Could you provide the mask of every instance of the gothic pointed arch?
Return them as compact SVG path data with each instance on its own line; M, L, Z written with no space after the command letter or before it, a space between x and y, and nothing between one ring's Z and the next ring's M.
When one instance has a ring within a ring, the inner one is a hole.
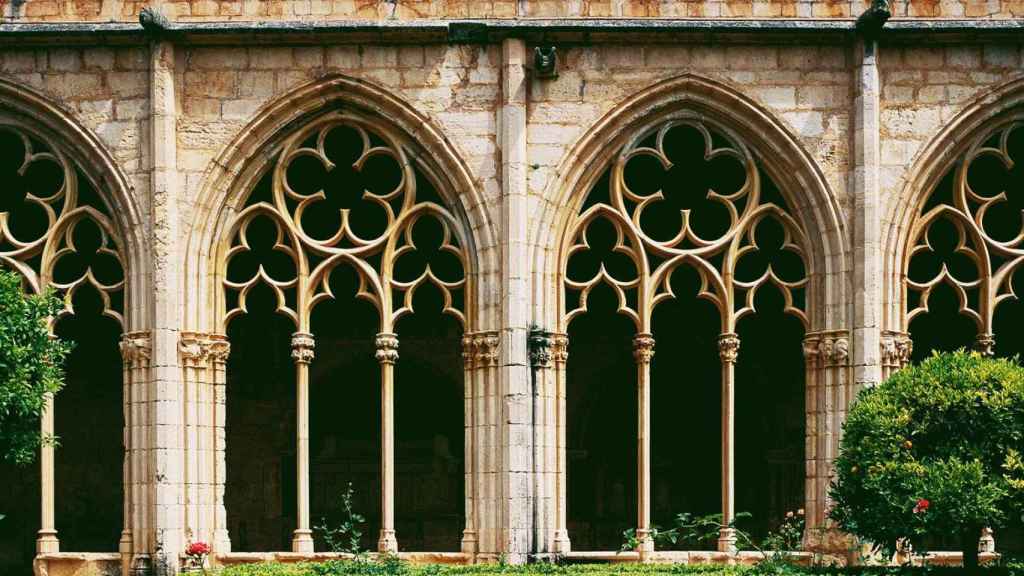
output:
M146 273L145 223L131 186L97 136L43 95L19 85L0 79L0 178L5 183L0 191L0 267L18 272L27 291L41 292L52 288L64 301L63 309L53 318L52 332L76 344L66 362L65 387L48 403L41 424L44 433L61 437L60 449L42 447L40 481L12 482L27 490L38 490L38 496L26 494L9 508L13 525L38 526L36 549L40 553L70 552L122 552L127 563L137 543L133 521L131 428L135 417L131 409L134 382L142 375L133 369L145 367L148 347L146 290L142 286ZM21 506L34 507L31 515L21 520ZM125 451L108 449L120 445Z
M1015 331L1004 325L1002 342L998 325L1018 302L1020 264L1024 259L1024 224L1020 217L1022 178L1019 171L1024 158L1024 82L1018 79L1005 84L969 103L919 154L903 192L892 203L886 262L886 320L887 338L883 343L883 360L892 370L934 348L973 347L985 354L1017 353ZM923 326L940 319L935 314L942 315L945 339L923 338L938 335Z
M956 309L948 320L962 323L964 330L974 332L963 337L961 345L978 345L982 351L992 351L995 314L1000 305L1016 299L1012 278L1017 269L1018 244L1012 217L999 217L1016 206L1013 173L1020 162L1016 142L1019 124L1024 118L1024 81L1016 78L970 101L917 155L899 195L890 202L884 258L886 307L884 319L883 360L892 369L908 361L912 355L928 352L909 345L910 322L926 317L935 303L931 297L953 301ZM936 259L939 268L928 273L920 269L926 259ZM948 247L935 245L948 239L954 243Z
M721 395L705 398L721 409L720 459L721 467L720 506L689 502L687 512L720 512L728 519L758 498L736 493L734 469L750 459L735 457L735 390L749 404L758 386L736 387L772 363L764 353L783 340L788 343L774 369L785 363L787 372L776 376L794 385L778 396L792 399L776 417L792 424L800 445L780 446L787 469L780 472L792 490L770 496L775 506L805 507L811 527L823 525L834 414L826 414L826 381L845 389L848 378L844 271L848 240L842 210L819 168L785 124L731 87L707 78L685 75L659 83L627 100L599 120L563 158L534 225L536 282L543 299L535 309L535 323L554 329L555 428L571 430L555 444L571 448L577 460L588 451L572 439L574 399L560 400L580 393L582 380L609 380L610 391L635 379L636 391L613 402L618 406L635 400L639 448L635 457L636 480L609 484L615 491L634 483L636 496L626 496L626 509L635 504L638 551L642 559L654 550L649 531L656 500L665 490L651 452L652 418L661 420L664 439L666 415L651 414L665 402L652 402L651 396L667 392L650 384L685 373L693 390L701 378L721 382ZM573 474L563 454L555 464L559 505L551 541L555 551L569 550L571 525L581 526L579 517L571 520ZM625 321L623 343L590 341L616 339L610 325L573 328L569 325L590 314L591 300L600 295L607 310ZM752 333L751 323L763 315L760 298L770 294L786 336L778 342L763 338L764 326ZM715 318L709 332L692 344L677 337L682 325L699 317ZM571 330L593 348L582 368L595 377L573 376L572 349L580 350ZM671 364L689 353L686 346L709 358L708 366ZM655 309L669 308L682 305L656 334ZM735 534L724 528L716 547L730 551L735 545ZM669 187L693 188L691 203L669 195ZM686 294L675 288L676 277L685 269L692 277ZM740 352L739 331L754 334L746 354ZM742 429L741 448L763 440ZM632 368L619 371L612 360L624 348L619 364ZM742 478L762 471L743 470ZM712 432L693 430L688 437ZM706 301L706 310L692 307Z
M195 354L197 365L210 371L216 392L227 403L228 437L215 465L222 486L211 522L197 531L212 531L218 554L237 548L313 552L310 511L322 512L326 495L312 486L340 482L332 470L342 467L361 479L361 495L381 494L379 513L369 514L380 551L395 552L398 545L439 549L476 549L472 457L464 429L471 426L472 413L463 410L462 393L473 394L478 349L486 350L496 317L486 297L496 273L496 239L480 191L453 145L430 119L378 85L342 75L313 81L266 105L212 164L201 191L196 223L188 239L186 279L188 283L183 347L222 345L223 356ZM275 418L288 423L292 442L276 441L281 450L296 450L297 456L266 463L282 481L275 523L261 536L239 520L238 509L252 499L231 489L230 478L251 461L231 454L231 419L245 418L235 408L249 396L270 398L291 394ZM432 446L411 446L408 433L395 435L395 423L417 398L414 379L443 383L436 397L448 399L434 408L453 417L440 425L404 419L404 431L420 425L435 438ZM408 530L396 535L396 484L404 502L428 506L456 530L432 543ZM366 396L365 384L381 399L357 411L361 430L380 430L357 442L324 407ZM278 319L258 326L266 341L280 344L261 353L237 345L254 329L238 327L253 316L253 302L260 300ZM245 385L248 366L274 358L273 365L294 364L276 378L276 392ZM444 474L420 478L406 459L396 459L396 451L446 461ZM356 471L351 458L380 459L379 475ZM344 381L354 396L331 399L325 381ZM408 497L431 482L444 497ZM380 441L380 456L341 450L339 444L371 449ZM319 347L345 351L317 356ZM290 544L278 539L287 524Z

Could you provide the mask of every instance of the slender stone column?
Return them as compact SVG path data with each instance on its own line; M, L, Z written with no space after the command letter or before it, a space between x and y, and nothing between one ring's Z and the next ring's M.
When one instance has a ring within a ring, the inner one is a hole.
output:
M986 333L988 334L979 334L976 339L974 348L984 356L989 357L994 357L995 353L995 335ZM983 528L980 538L978 549L979 553L994 553L996 545L993 530L989 527Z
M718 342L722 369L722 397L721 401L722 451L722 524L727 527L721 528L718 543L718 550L732 554L736 553L736 537L735 530L728 527L735 518L735 505L734 492L735 488L734 469L735 449L734 445L735 393L734 370L741 341L735 333L726 333L719 336Z
M214 445L213 500L214 510L213 525L214 535L213 539L214 551L219 554L229 553L232 549L228 531L224 496L226 481L226 363L230 353L230 344L224 334L211 334L210 353L213 372L213 423Z
M637 375L638 421L637 492L638 496L637 525L638 551L642 561L654 551L654 543L650 530L651 526L650 479L650 366L654 353L655 340L650 333L641 333L633 338L633 354L636 361Z
M381 473L382 522L378 544L378 551L384 553L396 553L398 549L394 526L394 366L398 358L398 339L395 333L381 333L376 336L376 351L375 356L381 366L382 450Z
M556 434L555 447L556 456L555 497L557 499L554 540L554 552L558 554L567 554L572 550L567 528L567 451L566 422L567 418L566 395L566 366L568 355L568 336L564 334L555 334L553 338L552 357L555 369Z
M304 553L314 553L314 545L310 523L309 494L309 364L313 361L315 341L311 333L295 332L292 337L292 357L295 361L296 375L297 450L296 454L297 492L297 527L294 532L292 544L293 552Z
M37 534L36 549L38 554L59 552L59 541L55 527L54 512L54 446L48 443L43 445L40 452L41 480L41 527ZM44 410L41 419L41 431L44 438L52 438L54 433L54 399L52 393L46 397Z
M121 555L122 573L127 575L136 561L134 557L137 550L146 543L140 538L136 540L135 531L146 528L140 525L143 518L139 518L138 510L140 501L139 486L141 479L137 477L136 462L144 457L143 437L135 437L141 423L137 421L137 406L141 401L139 391L144 388L151 355L151 346L148 333L142 332L123 333L119 346L123 361L124 458L123 485L123 529L119 545L119 551Z
M550 445L547 441L547 432L550 426L547 417L547 409L549 402L547 391L548 373L552 363L552 352L553 338L549 332L539 329L531 329L528 342L532 374L532 451L531 488L532 494L533 554L543 554L549 552L552 541L548 527L550 516L546 505L551 501L547 481L551 471L547 464Z
M473 334L463 334L462 343L462 351L464 382L464 458L465 526L461 542L461 552L471 556L476 554L478 539L476 511L476 500L478 496L475 484L476 466L475 451L478 440L475 421L474 398L474 379L476 368L476 348Z

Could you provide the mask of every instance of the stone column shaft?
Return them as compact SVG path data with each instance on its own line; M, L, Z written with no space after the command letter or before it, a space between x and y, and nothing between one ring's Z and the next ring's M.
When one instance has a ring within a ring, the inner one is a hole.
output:
M645 560L654 550L654 543L650 529L652 525L650 495L651 491L650 442L650 366L654 353L655 340L650 333L640 333L633 340L633 352L637 370L638 425L637 436L637 533L638 544L637 551L640 555L641 560Z
M293 533L292 552L311 554L315 551L310 524L309 491L310 480L309 471L309 365L313 361L315 341L312 334L297 331L292 337L291 345L292 349L291 353L296 369L296 442L296 460L297 526Z
M717 550L731 554L736 552L736 539L735 530L729 527L735 518L735 480L734 475L735 465L735 393L734 370L740 344L738 336L733 333L721 334L718 342L721 362L722 376L721 420L722 432L722 454L721 458L722 474L722 523L724 527L720 531Z
M376 356L381 368L381 398L382 420L381 441L382 449L381 472L381 505L382 509L381 528L378 543L378 551L382 553L396 553L398 548L394 524L394 465L394 366L398 358L398 339L394 333L379 333L376 338Z

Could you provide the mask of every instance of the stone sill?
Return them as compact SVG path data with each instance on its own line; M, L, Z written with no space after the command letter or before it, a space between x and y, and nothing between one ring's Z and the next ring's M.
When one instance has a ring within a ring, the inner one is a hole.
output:
M291 552L233 552L215 555L216 564L228 565L277 561L275 562L291 563L309 561L319 561L354 558L353 554L343 553L320 552L311 554ZM468 564L471 560L470 556L460 552L399 552L398 557L403 560L418 564L422 563L437 564ZM369 553L368 558L378 558L378 553Z

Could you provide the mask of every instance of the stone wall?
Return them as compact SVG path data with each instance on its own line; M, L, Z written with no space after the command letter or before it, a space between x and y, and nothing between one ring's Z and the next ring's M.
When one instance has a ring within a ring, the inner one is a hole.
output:
M877 46L843 31L788 38L764 33L671 36L597 30L558 44L557 77L540 78L532 60L535 36L459 43L433 37L421 43L397 33L359 44L341 35L280 37L149 38L142 35L79 37L57 48L29 42L0 49L0 89L13 85L50 101L88 134L94 134L130 187L126 192L140 213L137 269L129 270L127 329L154 334L152 374L148 355L130 370L138 390L129 419L151 452L132 464L136 549L121 550L125 565L153 553L169 574L178 566L174 551L190 539L204 538L222 547L225 562L247 559L227 554L224 500L224 424L225 383L220 261L239 196L289 133L326 105L357 109L407 138L411 154L433 167L472 252L470 307L462 341L467 450L414 445L420 455L404 460L424 469L445 466L445 503L458 498L447 477L465 468L467 506L475 506L479 541L462 540L465 554L485 561L507 552L512 560L562 551L557 526L565 469L559 462L559 370L564 377L565 349L529 364L524 336L531 322L548 331L563 330L560 307L562 228L575 214L588 182L585 170L602 168L646 118L690 106L704 113L715 98L733 108L715 118L735 140L749 144L760 166L787 171L773 175L800 221L810 232L815 267L805 357L807 365L807 508L815 523L823 520L827 479L846 405L858 387L881 379L881 333L901 331L898 253L929 162L947 166L960 142L936 140L966 114L986 109L1024 77L1021 43L1001 35L987 41L951 36L914 43L885 36ZM410 20L533 17L657 17L853 18L866 2L682 1L262 1L162 2L163 10L178 21L312 21L354 19L395 24ZM144 3L33 1L1 4L6 23L133 21ZM895 17L1000 19L1022 15L1022 2L922 1L892 3ZM294 526L281 524L288 514L276 509L260 540L287 539ZM260 490L281 493L280 474L261 464L267 487L233 495L244 503ZM259 435L259 420L285 411L264 397L246 434ZM331 479L353 463L331 456L324 464ZM292 431L283 429L267 445L289 444ZM281 350L282 363L289 363L301 350ZM316 354L330 354L330 340L316 343ZM425 481L407 474L398 489ZM318 508L330 497L321 491L312 496ZM431 547L429 534L413 541Z
M858 16L871 3L865 0L167 0L162 2L167 13L182 21L262 20L295 19L299 20L338 19L376 20L381 19L454 19L528 17L647 18L849 18ZM142 8L150 3L143 0L5 0L0 2L3 18L10 21L100 21L111 20L134 21ZM1024 15L1024 4L1018 0L896 0L891 3L894 16L916 18L1015 18Z

